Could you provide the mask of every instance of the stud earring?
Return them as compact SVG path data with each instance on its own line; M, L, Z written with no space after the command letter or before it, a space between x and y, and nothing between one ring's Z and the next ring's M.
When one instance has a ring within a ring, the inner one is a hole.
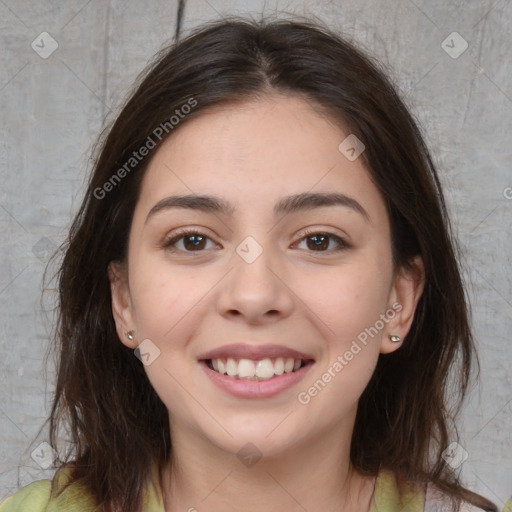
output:
M401 340L402 339L398 336L394 335L390 335L389 337L391 341L396 342L400 342Z
M126 333L128 339L131 341L134 339L134 332L136 331L132 330Z

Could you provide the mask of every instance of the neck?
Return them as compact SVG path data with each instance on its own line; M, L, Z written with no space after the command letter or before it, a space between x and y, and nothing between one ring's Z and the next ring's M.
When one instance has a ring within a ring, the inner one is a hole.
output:
M275 511L300 512L316 510L342 510L346 512L369 511L375 485L375 477L364 476L353 468L349 459L350 438L341 441L332 435L319 436L314 440L305 440L300 447L295 446L276 455L263 457L258 460L248 458L240 459L236 454L227 452L214 446L202 437L178 429L173 431L173 456L162 476L165 511L235 512L241 510L245 512Z

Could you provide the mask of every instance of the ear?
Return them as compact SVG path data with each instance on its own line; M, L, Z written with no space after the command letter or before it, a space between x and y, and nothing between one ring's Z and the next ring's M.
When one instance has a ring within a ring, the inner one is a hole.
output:
M134 329L135 324L132 309L132 305L128 281L128 272L125 264L118 261L111 261L108 267L108 275L110 282L112 301L112 311L116 326L117 333L122 343L128 347L134 349L138 346L135 339L129 340L126 333Z
M387 322L381 345L380 353L389 353L394 351L402 345L404 339L408 333L412 324L416 307L424 289L425 279L424 265L420 256L416 256L413 260L410 265L401 267L395 276L389 297L388 311L394 311L395 315ZM402 341L398 342L389 340L391 335L395 335L400 337Z

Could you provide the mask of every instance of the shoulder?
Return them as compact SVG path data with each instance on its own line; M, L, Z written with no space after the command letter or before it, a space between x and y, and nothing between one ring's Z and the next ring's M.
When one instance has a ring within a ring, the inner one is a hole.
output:
M39 480L31 483L20 489L14 494L5 499L0 505L0 512L87 512L95 510L95 505L91 495L78 483L74 483L63 489L70 479L71 470L66 467L62 467L55 474L52 480Z
M424 488L413 483L407 482L403 493L400 494L395 473L391 470L383 468L378 472L375 489L371 507L371 512L394 512L400 510L410 512L423 512L424 498Z
M98 508L90 492L79 482L74 482L68 485L71 479L71 468L63 465L55 474L52 480L39 480L31 483L20 489L14 494L5 499L0 505L0 512L95 512ZM144 491L143 506L144 510L155 512L164 512L163 498L156 464L152 469L152 477L145 487Z
M49 501L51 489L51 480L38 480L27 485L20 489L14 494L5 499L0 505L0 512L22 512L29 509L32 512L41 512L45 510Z
M396 477L393 471L383 468L379 473L377 480L371 512L388 512L400 510L410 512L447 512L453 510L453 506L451 496L441 490L432 483L424 484L420 484L412 482L407 482L405 489L405 494L400 494L398 488ZM482 512L481 508L477 507L466 501L459 505L457 512Z
M443 512L446 510L450 510L452 505L451 497L446 493L441 490L434 485L429 483L426 491L424 512ZM482 512L482 509L464 500L459 506L456 512Z

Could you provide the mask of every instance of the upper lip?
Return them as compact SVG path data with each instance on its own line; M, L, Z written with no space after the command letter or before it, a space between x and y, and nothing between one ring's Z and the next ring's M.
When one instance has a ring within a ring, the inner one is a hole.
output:
M198 357L199 360L204 360L220 358L248 359L257 360L268 358L290 358L304 360L315 360L311 355L280 345L262 345L240 344L232 344L222 346L207 352Z

